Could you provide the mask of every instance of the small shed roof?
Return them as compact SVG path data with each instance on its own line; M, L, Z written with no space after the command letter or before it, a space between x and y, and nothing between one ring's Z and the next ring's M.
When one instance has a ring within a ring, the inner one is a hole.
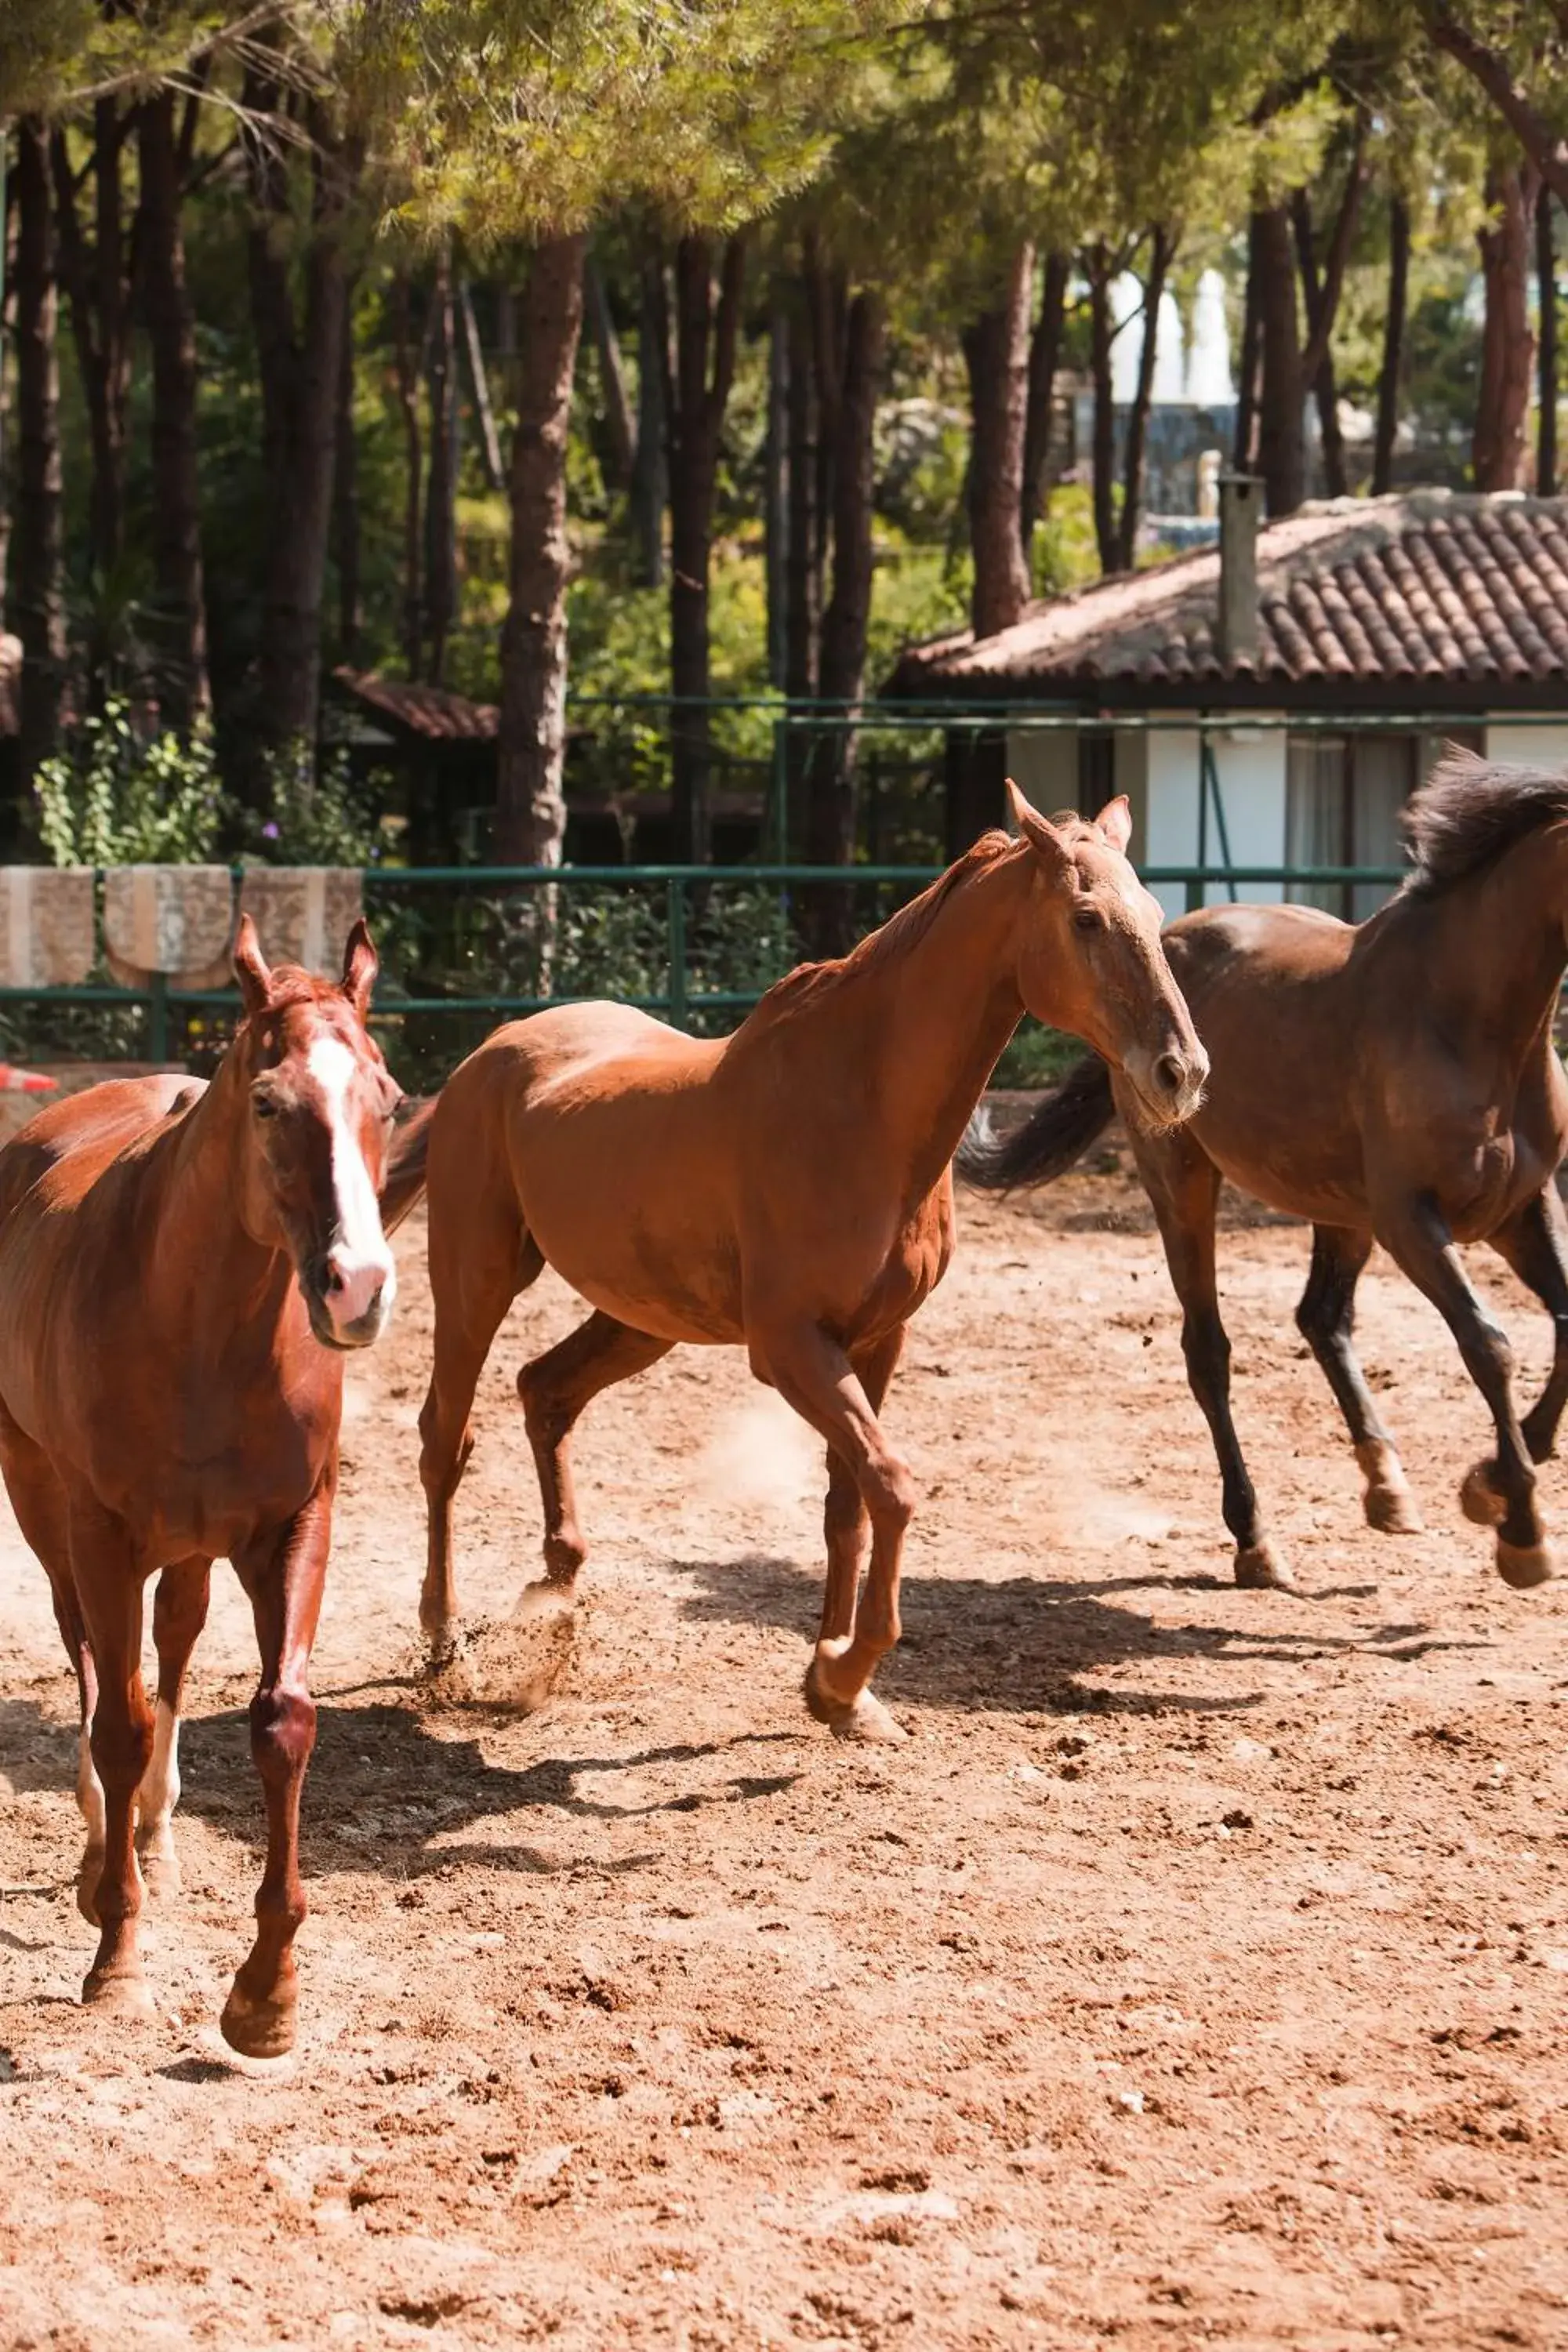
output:
M447 688L387 677L375 671L358 672L344 665L334 671L335 683L350 697L399 730L433 741L495 741L499 728L499 707L477 702Z
M1033 603L1014 627L978 642L965 630L916 647L903 656L885 690L893 697L1058 698L1126 704L1185 700L1223 687L1227 699L1469 704L1552 703L1568 689L1568 499L1432 491L1315 504L1260 529L1258 541L1258 642L1256 660L1226 665L1214 642L1219 584L1218 550L1187 553L1139 572L1115 575L1069 596Z

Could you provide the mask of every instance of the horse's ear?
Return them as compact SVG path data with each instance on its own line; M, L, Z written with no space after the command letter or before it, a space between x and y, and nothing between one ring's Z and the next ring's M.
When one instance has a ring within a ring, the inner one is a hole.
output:
M373 991L379 969L378 959L363 915L357 918L348 936L341 990L363 1024L368 1018Z
M1016 830L1053 873L1062 871L1070 862L1070 854L1061 834L1026 800L1012 779L1008 778L1005 785L1009 812Z
M270 971L262 953L258 932L252 917L247 912L241 917L233 951L233 969L240 989L245 1014L248 1017L258 1013L268 1003L270 986Z
M1097 828L1114 849L1125 856L1132 838L1132 817L1128 796L1121 793L1104 805L1093 822Z

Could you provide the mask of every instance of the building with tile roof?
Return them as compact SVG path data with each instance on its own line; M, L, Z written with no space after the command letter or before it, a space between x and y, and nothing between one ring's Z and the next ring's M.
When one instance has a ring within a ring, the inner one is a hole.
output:
M1429 491L1314 505L1255 531L1256 597L1241 650L1227 650L1219 618L1224 590L1220 551L1208 548L1028 607L1016 626L981 642L960 631L907 652L884 689L889 698L998 708L995 729L952 730L949 758L952 847L990 821L1007 772L1044 806L1079 805L1124 789L1135 810L1135 852L1147 865L1376 866L1397 864L1399 805L1450 740L1522 764L1568 766L1568 499ZM1302 896L1359 916L1379 898L1377 887L1249 885L1247 897Z

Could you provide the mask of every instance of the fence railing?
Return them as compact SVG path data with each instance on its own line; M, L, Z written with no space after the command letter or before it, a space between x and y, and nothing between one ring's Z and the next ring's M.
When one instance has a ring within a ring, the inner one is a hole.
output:
M800 918L806 904L833 890L855 893L856 914L845 929L858 936L936 877L940 866L773 865L372 867L363 874L366 907L384 960L374 1021L415 1039L427 1063L450 1066L493 1024L583 997L612 995L688 1030L730 1028L807 951ZM22 1013L142 1016L139 1038L120 1023L118 1050L162 1063L189 1051L197 1023L205 1040L226 1033L238 998L232 988L185 988L155 972L142 989L105 982L52 988L0 987L0 1034ZM1384 866L1149 866L1142 877L1151 887L1181 888L1188 909L1202 905L1210 891L1395 886L1402 869ZM605 919L605 908L626 908L641 893L633 931ZM527 920L529 901L550 894L550 921ZM719 921L724 892L740 893L738 920ZM571 910L585 906L599 929L584 940Z

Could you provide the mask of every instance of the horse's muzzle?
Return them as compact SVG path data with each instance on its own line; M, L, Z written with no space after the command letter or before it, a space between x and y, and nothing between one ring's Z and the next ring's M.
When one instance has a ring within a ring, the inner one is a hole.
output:
M1139 1052L1128 1055L1124 1066L1147 1125L1160 1129L1183 1124L1198 1109L1209 1075L1209 1057L1196 1039L1189 1048L1171 1044L1155 1052Z
M372 1346L386 1329L396 1291L396 1276L390 1253L360 1258L334 1246L300 1271L300 1280L313 1334L321 1344L342 1351Z

